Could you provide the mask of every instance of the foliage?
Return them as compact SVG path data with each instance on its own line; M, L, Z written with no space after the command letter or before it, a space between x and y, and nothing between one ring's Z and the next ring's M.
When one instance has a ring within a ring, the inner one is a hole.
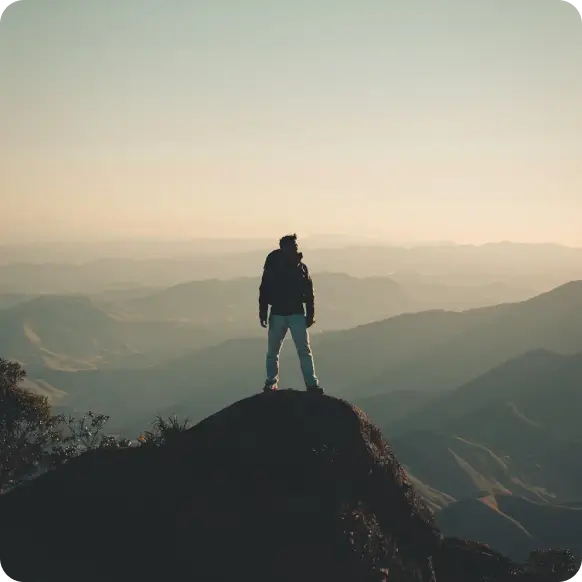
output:
M580 569L580 560L575 557L570 549L566 549L557 548L548 550L537 550L531 553L526 569L527 572L534 573L538 579L551 581L558 580L567 580L573 577Z
M8 362L0 357L0 492L5 489L14 486L32 476L42 469L42 463L48 451L60 442L60 418L51 414L51 409L47 398L27 391L17 385L25 378L26 373L19 363Z
M182 433L192 427L191 422L187 419L181 421L174 415L165 419L158 415L152 425L152 430L146 431L139 437L139 441L142 446L159 446L171 442Z
M116 448L130 446L131 441L104 434L104 428L110 417L89 411L80 418L71 416L53 415L47 398L30 392L18 386L27 374L20 364L0 359L0 493L17 485L49 469L62 464L86 451L98 448ZM151 429L140 436L139 443L143 446L158 446L170 442L191 426L189 419L180 421L175 415L165 419L158 415Z
M0 358L0 493L13 487L88 450L99 448L113 448L130 445L126 439L119 440L114 437L103 434L103 430L110 417L89 411L79 419L53 414L47 398L30 392L19 386L20 382L26 377L26 372L19 363L10 362Z
M89 450L100 448L116 448L130 446L130 441L126 439L118 439L103 433L104 428L110 417L105 415L88 411L79 420L72 416L60 417L61 434L59 444L52 449L51 458L53 464L60 464Z

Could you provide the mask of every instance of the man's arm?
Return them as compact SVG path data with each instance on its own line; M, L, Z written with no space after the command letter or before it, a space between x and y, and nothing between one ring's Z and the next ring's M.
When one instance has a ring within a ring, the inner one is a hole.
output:
M315 320L315 308L314 289L313 282L308 269L305 265L305 289L304 298L306 306L306 316L309 328L314 322Z
M271 282L271 274L269 269L267 269L267 265L264 266L261 282L259 289L259 317L262 323L267 320L268 312L269 301Z

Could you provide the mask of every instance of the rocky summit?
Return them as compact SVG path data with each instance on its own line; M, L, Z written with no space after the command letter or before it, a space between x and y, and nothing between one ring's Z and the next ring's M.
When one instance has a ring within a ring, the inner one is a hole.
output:
M443 538L423 500L419 497L386 441L361 410L340 399L290 390L252 396L229 406L161 446L146 445L135 448L94 450L0 497L0 560L5 573L19 582L143 582L156 581L353 582L400 580L472 582L486 580L562 581L571 578L581 565L568 551L535 552L527 564L517 564L478 542Z

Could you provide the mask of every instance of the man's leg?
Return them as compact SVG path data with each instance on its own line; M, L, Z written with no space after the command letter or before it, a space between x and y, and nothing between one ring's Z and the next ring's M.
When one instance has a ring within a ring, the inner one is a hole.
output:
M274 385L278 383L279 377L279 356L288 328L287 318L283 316L271 314L269 318L268 339L268 349L266 359L266 375L267 373L266 385Z
M319 387L319 382L315 372L315 367L310 342L309 334L306 323L306 319L304 315L298 314L289 317L289 326L293 340L295 344L299 358L304 381L307 388Z

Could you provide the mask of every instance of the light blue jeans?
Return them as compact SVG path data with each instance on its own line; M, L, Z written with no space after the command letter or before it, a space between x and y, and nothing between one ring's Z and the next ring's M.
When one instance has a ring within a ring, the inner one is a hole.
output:
M305 316L301 314L287 316L277 315L270 315L269 319L268 340L268 349L266 359L267 384L277 384L279 379L279 358L283 343L289 330L296 347L304 380L306 386L319 386L319 381L315 374L314 362L310 343L310 339Z

